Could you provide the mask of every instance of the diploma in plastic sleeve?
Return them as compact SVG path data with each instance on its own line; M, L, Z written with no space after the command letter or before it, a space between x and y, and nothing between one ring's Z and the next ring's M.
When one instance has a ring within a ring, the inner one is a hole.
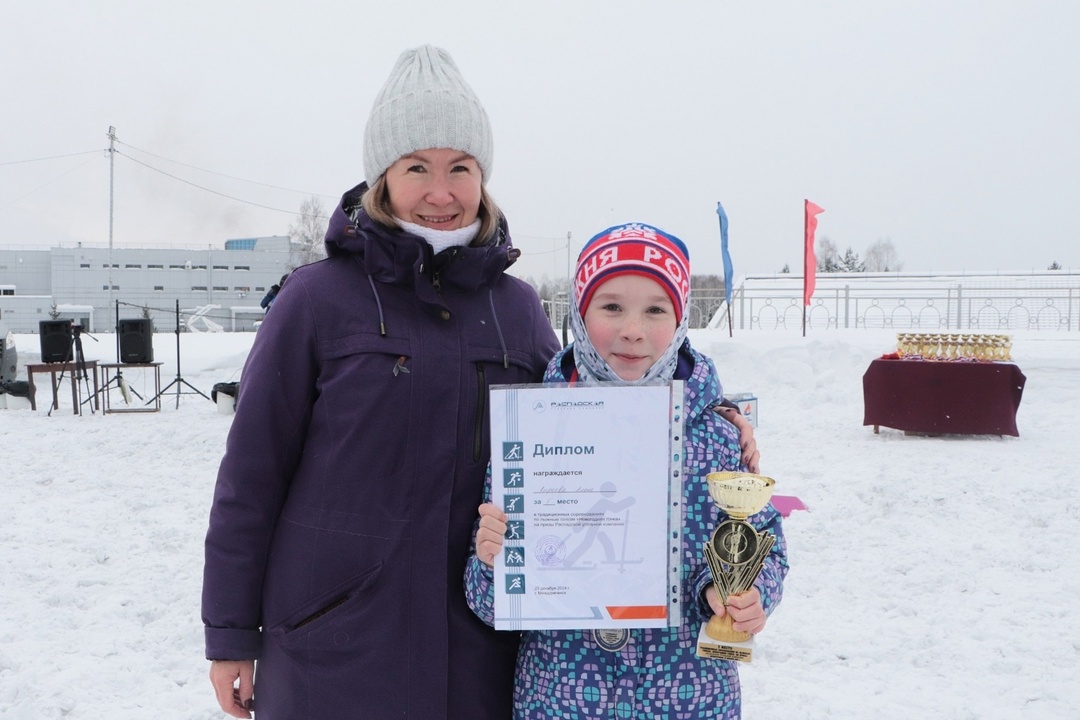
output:
M502 554L495 559L495 628L506 630L539 629L614 629L670 626L680 622L683 386L677 382L664 386L568 386L552 385L498 386L491 389L492 501L507 513L508 523Z

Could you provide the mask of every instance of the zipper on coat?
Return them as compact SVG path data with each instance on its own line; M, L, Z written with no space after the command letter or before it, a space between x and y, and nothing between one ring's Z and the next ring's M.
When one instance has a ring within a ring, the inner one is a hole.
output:
M301 620L294 626L294 630L298 629L313 622L323 616L345 603L350 598L347 594L309 616Z
M487 398L485 373L482 364L477 363L477 410L474 431L474 448L473 457L474 461L479 461L482 453L482 430Z

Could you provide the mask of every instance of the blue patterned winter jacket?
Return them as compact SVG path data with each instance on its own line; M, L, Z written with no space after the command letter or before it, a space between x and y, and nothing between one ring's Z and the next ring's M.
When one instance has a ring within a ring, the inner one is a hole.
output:
M712 361L691 348L687 340L681 350L675 378L685 380L686 411L682 557L683 623L675 628L630 630L627 644L615 652L601 649L592 630L524 632L518 654L514 698L515 719L578 718L740 718L741 696L736 662L697 658L696 646L699 630L712 614L702 595L712 577L702 551L717 523L725 519L709 496L705 476L715 471L742 470L737 431L713 410L722 400L719 380ZM788 567L780 514L770 505L748 520L758 529L775 534L776 541L755 584L760 593L766 613L770 615L781 599L783 582ZM493 624L494 608L493 572L473 554L467 563L465 579L467 601L475 613L488 624ZM547 368L544 382L566 382L573 374L572 345L555 356ZM490 477L485 497L490 498Z

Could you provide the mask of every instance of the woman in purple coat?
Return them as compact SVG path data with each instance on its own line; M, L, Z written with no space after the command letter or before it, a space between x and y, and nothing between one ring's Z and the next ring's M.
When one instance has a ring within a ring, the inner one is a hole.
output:
M374 105L363 139L366 182L345 193L326 234L327 260L294 270L261 327L243 372L235 416L219 472L207 535L202 610L211 680L222 709L234 717L249 717L253 705L260 720L319 718L509 718L517 637L493 632L469 612L461 580L489 455L487 388L494 384L537 382L559 343L533 289L504 272L516 257L503 216L484 189L492 168L492 140L487 115L446 51L426 46L402 54Z

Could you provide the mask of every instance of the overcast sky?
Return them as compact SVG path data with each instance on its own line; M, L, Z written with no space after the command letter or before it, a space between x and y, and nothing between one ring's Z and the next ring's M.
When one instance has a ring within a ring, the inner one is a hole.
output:
M737 274L800 270L803 198L824 207L817 234L862 255L877 239L891 239L905 270L1045 270L1051 262L1080 271L1080 246L1074 229L1080 202L1080 3L1075 1L925 0L749 3L654 1L441 2L290 0L183 2L5 2L0 38L0 248L109 241L109 126L116 127L113 241L116 246L221 246L226 238L286 234L303 200L315 194L329 208L363 176L361 140L370 105L402 49L429 42L448 49L488 110L495 132L495 162L489 188L508 216L515 243L525 254L519 274L564 276L568 232L574 256L588 237L611 224L634 220L656 224L687 240L695 274L722 273L716 201L722 202L730 218L730 246Z

